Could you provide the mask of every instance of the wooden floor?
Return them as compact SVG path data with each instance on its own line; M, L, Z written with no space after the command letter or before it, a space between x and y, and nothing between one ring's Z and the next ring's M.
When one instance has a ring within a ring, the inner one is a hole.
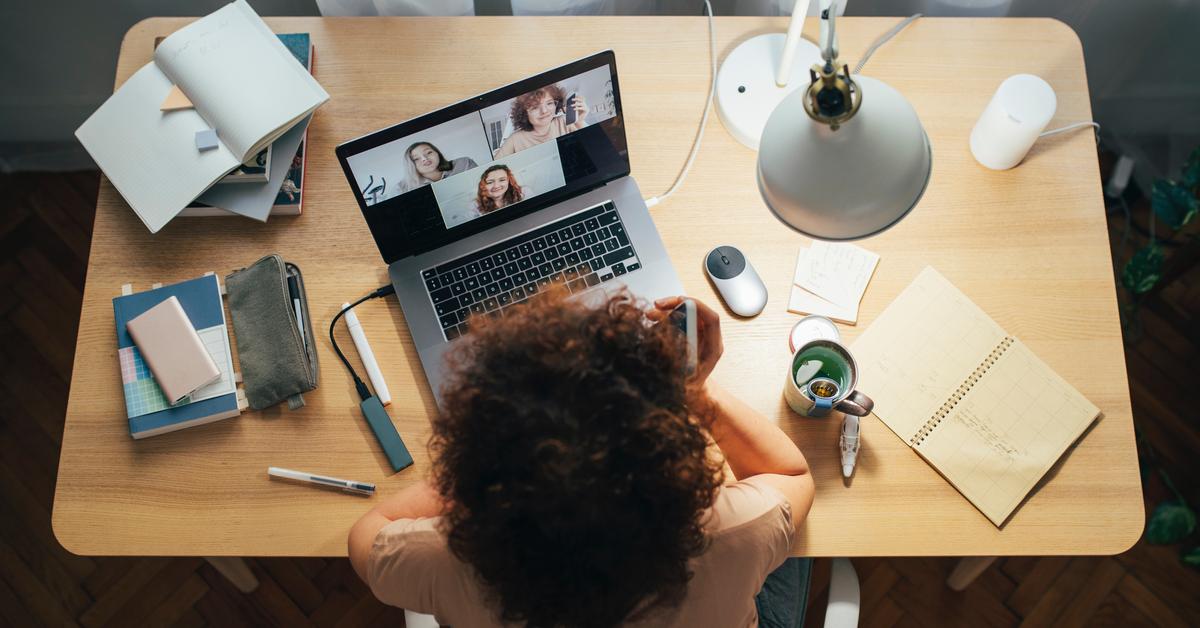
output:
M267 558L248 561L262 584L253 594L241 595L201 558L93 558L70 555L54 540L50 517L99 177L90 173L0 175L0 589L0 626L334 626L403 626L402 612L379 603L343 559ZM956 560L943 558L854 559L862 586L862 627L1009 626L1200 626L1200 573L1179 563L1179 546L1153 546L1140 541L1132 550L1115 557L1013 557L999 559L963 593L953 593L942 584ZM1126 346L1134 414L1159 460L1194 507L1200 505L1200 422L1193 394L1200 390L1200 326L1200 269L1184 277L1143 312L1144 336ZM829 561L820 559L816 564L806 628L820 627L828 594ZM1169 495L1156 473L1144 480L1147 512ZM1124 220L1120 213L1109 218L1115 248L1119 247ZM1126 256L1145 242L1134 234ZM1144 224L1146 209L1134 207L1134 216Z

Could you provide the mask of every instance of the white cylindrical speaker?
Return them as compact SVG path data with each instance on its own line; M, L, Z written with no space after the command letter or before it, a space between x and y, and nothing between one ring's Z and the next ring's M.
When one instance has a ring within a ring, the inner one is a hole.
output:
M1052 118L1056 110L1056 97L1050 85L1035 75L1019 74L1006 79L1000 86L972 131L969 140L971 152L980 164L993 170L1007 170L1019 164Z

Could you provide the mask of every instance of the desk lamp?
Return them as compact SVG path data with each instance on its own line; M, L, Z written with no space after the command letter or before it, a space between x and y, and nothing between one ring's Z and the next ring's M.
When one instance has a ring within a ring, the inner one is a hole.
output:
M894 225L910 212L924 193L931 175L932 156L928 138L916 113L904 97L883 82L859 75L852 76L846 65L839 61L832 0L821 0L821 45L823 61L810 68L810 85L787 94L766 120L760 142L757 175L760 191L768 207L782 223L810 237L830 241L856 240L874 235Z
M732 136L750 149L757 151L767 118L785 96L808 84L807 68L821 61L821 54L816 45L799 37L811 0L796 0L786 37L782 34L772 33L754 37L737 46L724 60L716 77L714 103L718 118Z

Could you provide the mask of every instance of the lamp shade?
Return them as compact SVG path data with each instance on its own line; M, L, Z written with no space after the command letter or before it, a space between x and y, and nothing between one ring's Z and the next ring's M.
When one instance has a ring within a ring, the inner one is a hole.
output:
M896 224L911 211L925 192L931 173L932 159L929 140L915 111L901 94L883 82L861 75L853 77L861 93L861 108L835 132L830 126L813 120L804 110L805 89L797 89L784 98L768 119L761 138L757 171L760 192L769 208L783 223L812 238L831 241L853 240L871 236Z

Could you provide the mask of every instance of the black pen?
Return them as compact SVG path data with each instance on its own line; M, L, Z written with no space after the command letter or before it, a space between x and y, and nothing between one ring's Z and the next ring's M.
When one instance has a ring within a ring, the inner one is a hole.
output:
M307 341L305 335L298 282L296 276L288 276L287 282L288 291L294 307L297 323L303 343L307 350Z

